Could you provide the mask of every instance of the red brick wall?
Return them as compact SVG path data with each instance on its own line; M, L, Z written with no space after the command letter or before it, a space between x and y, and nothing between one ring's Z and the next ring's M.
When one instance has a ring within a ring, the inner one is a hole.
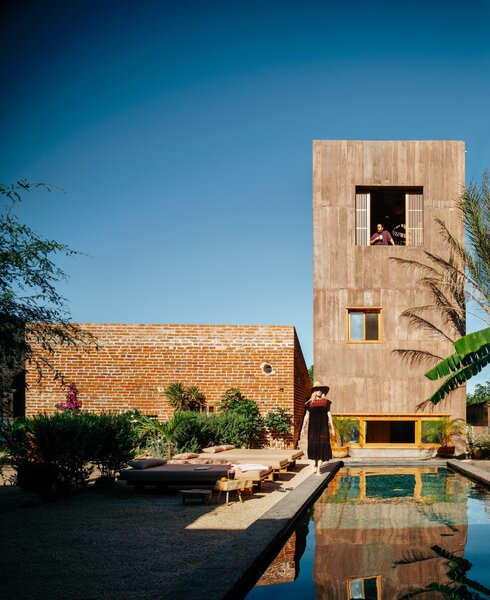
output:
M294 438L293 443L296 446L301 428L305 409L305 402L310 397L311 383L307 368L299 341L295 331L294 336L295 340L294 361Z
M257 402L263 415L278 406L295 412L295 401L303 374L306 369L294 328L290 326L255 326L169 325L88 324L81 326L96 336L100 348L82 352L74 348L60 348L53 361L69 382L75 382L84 409L98 411L138 409L144 413L166 418L173 413L162 391L172 382L181 381L185 386L196 385L206 396L208 405L218 405L224 391L230 387L239 387L245 396ZM26 414L31 415L43 411L54 412L56 404L64 400L66 391L48 377L37 383L36 373L27 371ZM260 366L264 363L271 364L273 372L266 375ZM295 377L295 369L300 371L300 375Z

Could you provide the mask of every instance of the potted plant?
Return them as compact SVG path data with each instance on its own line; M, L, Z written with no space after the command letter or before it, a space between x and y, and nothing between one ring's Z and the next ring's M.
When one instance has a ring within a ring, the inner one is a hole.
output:
M334 458L344 458L348 456L349 450L348 442L354 435L359 425L358 420L352 418L333 416L333 422L336 435L333 441L332 450L332 454Z
M459 436L465 434L466 426L464 419L452 419L448 416L440 419L426 422L425 427L425 436L428 442L439 443L440 447L438 448L437 455L441 457L448 457L454 454L455 448L452 442L453 436Z
M476 436L475 437L473 443L473 457L476 459L490 459L490 436L488 435L481 434Z

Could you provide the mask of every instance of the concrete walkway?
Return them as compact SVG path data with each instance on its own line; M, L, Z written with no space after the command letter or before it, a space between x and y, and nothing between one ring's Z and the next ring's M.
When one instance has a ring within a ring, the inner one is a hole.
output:
M288 493L287 497L271 508L249 527L220 548L220 550L192 572L166 590L161 599L187 598L185 600L200 600L204 598L230 600L244 597L260 574L261 569L265 569L294 527L297 519L303 511L323 490L338 470L344 464L340 461L325 464L322 470L322 476L311 475L299 486Z

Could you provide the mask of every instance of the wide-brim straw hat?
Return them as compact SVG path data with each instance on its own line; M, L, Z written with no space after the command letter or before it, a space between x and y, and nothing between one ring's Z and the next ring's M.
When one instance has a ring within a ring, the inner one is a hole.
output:
M320 390L324 393L327 394L330 389L330 387L326 385L324 385L317 381L315 381L311 389L311 392L309 393L313 393L315 391Z

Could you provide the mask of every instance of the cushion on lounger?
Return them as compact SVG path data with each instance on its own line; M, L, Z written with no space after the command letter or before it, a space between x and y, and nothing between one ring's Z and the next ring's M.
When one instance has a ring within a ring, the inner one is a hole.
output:
M195 453L190 452L187 452L183 453L177 454L173 456L173 460L187 460L197 458L199 457L199 455Z
M128 465L134 469L145 469L166 464L165 460L157 458L147 458L149 459L133 460L128 461Z
M202 451L204 453L216 453L220 452L224 450L224 447L222 446L211 446L213 447L203 448Z

